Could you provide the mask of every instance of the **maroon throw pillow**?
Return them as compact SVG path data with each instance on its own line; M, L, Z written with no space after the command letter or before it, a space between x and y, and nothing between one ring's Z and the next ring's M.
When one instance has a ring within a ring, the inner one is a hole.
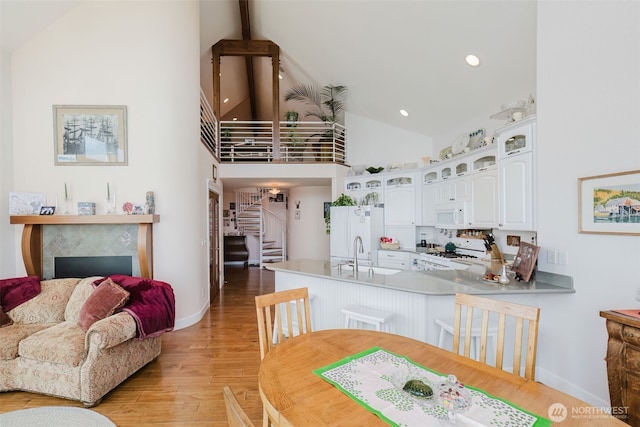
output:
M9 326L13 323L12 319L5 313L1 305L0 308L0 328L2 327Z
M79 324L85 332L97 321L105 318L111 315L118 309L122 307L127 301L129 297L129 292L124 289L110 279L106 279L96 287L94 291L87 299L81 308L79 316Z
M0 280L0 304L7 313L16 307L36 296L41 292L41 287L40 278L37 276L28 276L24 277L19 277Z

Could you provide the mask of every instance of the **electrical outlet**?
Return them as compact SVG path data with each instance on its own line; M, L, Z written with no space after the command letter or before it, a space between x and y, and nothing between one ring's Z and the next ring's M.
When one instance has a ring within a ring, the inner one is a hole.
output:
M557 264L557 251L553 249L547 249L547 262L550 264Z

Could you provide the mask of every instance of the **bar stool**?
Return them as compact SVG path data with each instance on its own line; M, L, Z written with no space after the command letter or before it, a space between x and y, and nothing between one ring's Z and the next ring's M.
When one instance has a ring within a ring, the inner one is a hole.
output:
M392 330L390 322L394 316L394 313L359 305L349 305L341 309L342 313L345 314L345 328L349 329L351 325L351 321L369 324L374 326L377 331L385 330L387 332L392 332Z
M453 339L453 317L449 318L436 318L435 322L440 328L438 343L438 347L444 348L445 334L450 335ZM476 327L472 327L471 335L472 339L472 353L475 360L479 360L479 349L481 333L481 329L479 325ZM497 326L490 324L487 335L488 339L496 339L498 330ZM474 319L473 324L481 324L481 319ZM461 330L461 335L464 336L466 331L463 326Z

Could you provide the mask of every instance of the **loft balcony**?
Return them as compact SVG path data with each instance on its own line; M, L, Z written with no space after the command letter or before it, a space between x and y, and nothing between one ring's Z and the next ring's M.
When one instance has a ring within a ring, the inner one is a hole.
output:
M203 93L201 91L201 141L221 163L256 162L299 163L317 162L346 164L346 130L343 125L336 123L329 124L317 121L278 122L264 121L217 121Z

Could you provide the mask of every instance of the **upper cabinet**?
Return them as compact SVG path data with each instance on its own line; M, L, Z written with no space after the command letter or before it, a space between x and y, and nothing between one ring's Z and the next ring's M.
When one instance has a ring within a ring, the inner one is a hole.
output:
M384 209L385 225L414 225L416 218L415 204L416 200L416 193L414 181L415 177L415 173L402 173L390 174L385 177L385 204Z
M535 231L534 188L534 155L533 146L535 142L535 117L529 117L513 124L498 131L499 181L499 229L512 230Z
M345 194L351 197L360 205L366 205L379 206L384 203L383 177L374 174L365 176L351 177L345 179Z

